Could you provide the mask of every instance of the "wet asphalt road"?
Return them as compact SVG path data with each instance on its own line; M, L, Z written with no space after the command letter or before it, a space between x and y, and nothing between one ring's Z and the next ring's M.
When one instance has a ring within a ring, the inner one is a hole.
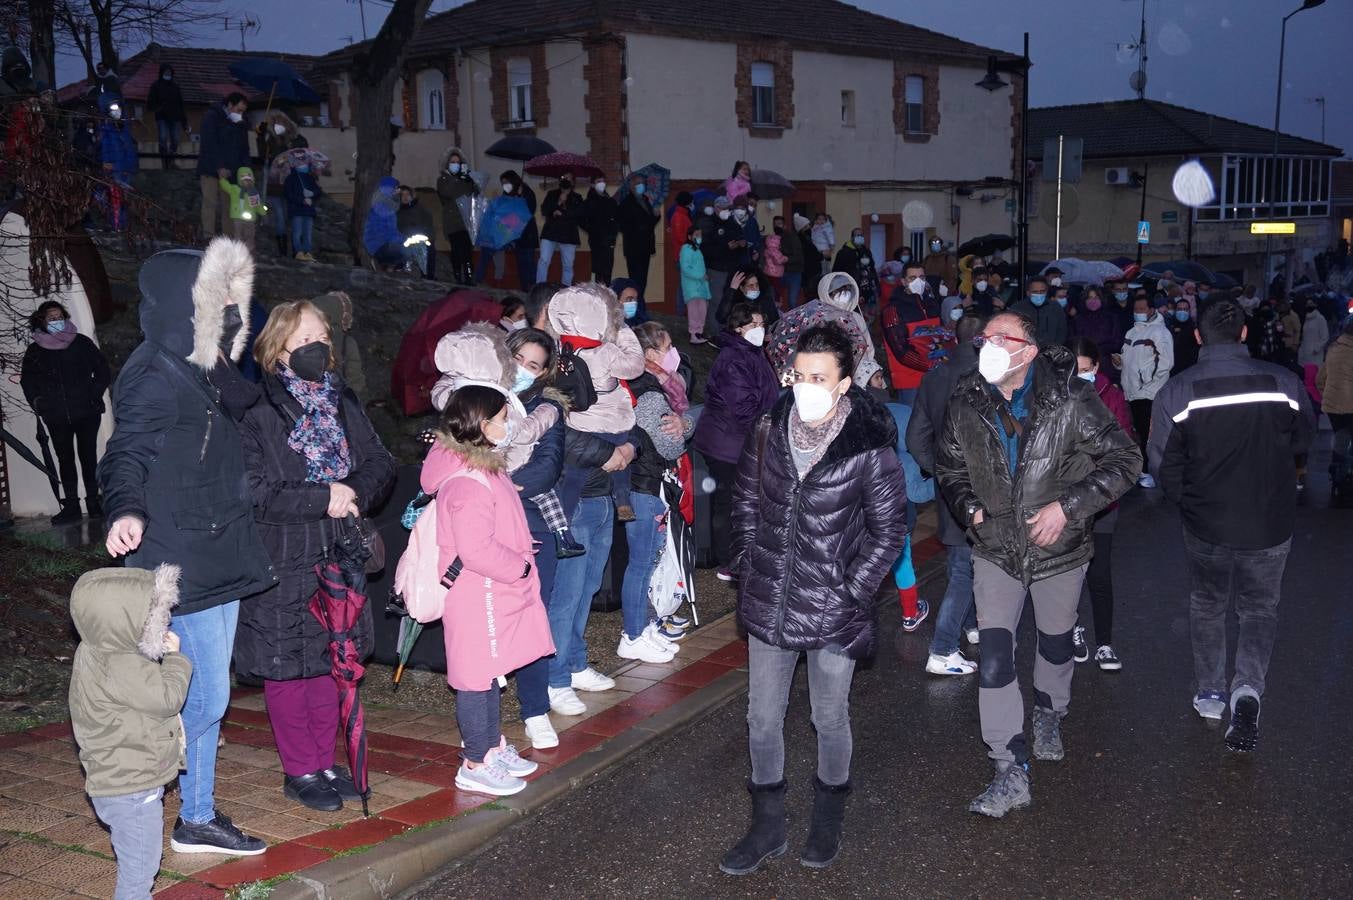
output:
M976 678L936 678L922 673L931 624L911 636L901 632L896 604L882 611L880 650L872 666L857 670L852 696L855 754L843 852L833 868L814 872L796 862L810 807L816 745L808 718L806 675L800 666L786 727L790 851L753 876L732 879L716 869L722 853L740 837L747 821L745 707L741 697L518 826L479 853L421 886L409 896L698 897L1353 897L1353 723L1347 691L1353 686L1353 591L1347 580L1353 510L1327 509L1327 480L1313 473L1289 563L1257 754L1238 758L1223 749L1221 727L1198 718L1191 708L1192 668L1187 625L1187 583L1177 517L1158 492L1133 491L1125 502L1115 545L1116 648L1125 665L1119 674L1078 665L1065 731L1066 760L1033 764L1033 806L996 822L965 811L991 775L977 725ZM1019 653L1021 683L1028 699L1033 648L1032 611L1026 608ZM922 595L937 599L943 581L935 581Z

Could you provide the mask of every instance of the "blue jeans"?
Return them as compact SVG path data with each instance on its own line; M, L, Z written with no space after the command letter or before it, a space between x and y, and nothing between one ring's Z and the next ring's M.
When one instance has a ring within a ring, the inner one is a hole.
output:
M803 272L785 272L782 278L782 282L785 287L787 294L787 308L793 309L798 303L802 288L803 276Z
M960 630L976 626L973 584L972 547L965 543L960 546L946 546L948 583L936 616L934 636L930 646L930 654L946 656L959 650Z
M312 243L314 218L310 216L302 216L298 215L291 219L292 248L295 253L310 253L314 247Z
M275 236L280 237L285 237L288 233L288 221L285 198L280 196L272 197L272 203L270 208L274 229Z
M230 696L230 665L239 611L239 601L231 601L219 606L186 615L175 615L171 621L171 630L180 637L182 652L192 664L193 670L185 703L181 712L186 744L186 768L179 778L179 787L182 804L180 815L185 823L202 824L214 820L214 785L220 725L228 707Z
M665 544L666 532L660 531L657 519L665 510L665 505L659 497L635 490L631 497L636 520L625 524L629 555L622 586L622 613L624 632L631 639L637 639L650 622L648 595L648 587L654 571L659 550Z
M113 900L140 900L149 896L161 863L164 836L163 805L163 786L126 795L90 798L98 818L110 828L112 845L117 861L117 879Z
M549 704L547 690L551 657L543 657L518 670L515 674L521 716L522 720L549 713ZM532 531L532 538L541 543L541 549L535 554L534 563L539 579L542 599L548 609L552 600L551 596L558 562L553 549L553 533Z
M536 282L542 282L548 280L548 271L556 249L560 252L562 259L562 273L561 282L565 287L573 284L574 268L574 263L578 245L574 244L563 244L550 240L543 239L540 244L540 254L536 272Z
M533 247L516 247L514 251L517 273L520 284L520 289L524 292L528 291L537 283L536 272L537 248Z
M474 272L474 281L478 284L482 284L485 280L490 263L494 264L495 279L501 280L503 275L502 259L497 255L502 252L483 247L478 247L479 255Z
M166 159L177 155L178 145L178 135L179 123L172 121L157 119L157 125L158 147L160 155Z
M593 497L580 500L571 519L571 530L576 540L587 548L583 556L559 560L548 615L556 652L549 667L549 688L571 687L571 675L587 668L587 649L584 634L592 599L599 589L613 541L613 507L610 497Z

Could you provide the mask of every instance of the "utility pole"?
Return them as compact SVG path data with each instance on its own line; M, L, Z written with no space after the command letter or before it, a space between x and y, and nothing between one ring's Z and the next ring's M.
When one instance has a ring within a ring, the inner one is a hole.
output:
M1146 214L1147 184L1149 173L1149 162L1145 162L1142 177L1139 217L1139 221L1146 221L1145 212ZM1140 241L1137 243L1136 264L1140 267L1142 263L1143 251L1144 246Z
M1137 93L1137 100L1143 100L1145 96L1146 76L1146 66L1148 54L1147 49L1146 20L1146 0L1142 0L1142 5L1138 46L1139 65L1133 86Z

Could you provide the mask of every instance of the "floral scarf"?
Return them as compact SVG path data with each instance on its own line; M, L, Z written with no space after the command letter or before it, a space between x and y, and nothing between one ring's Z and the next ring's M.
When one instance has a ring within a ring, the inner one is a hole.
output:
M306 463L307 473L306 480L310 482L329 483L345 478L352 470L348 440L338 415L338 406L341 401L341 394L335 384L332 373L325 372L324 381L317 383L300 379L279 362L276 376L288 392L301 406L302 414L297 420L287 442L288 447L302 456Z
M802 421L795 406L791 408L789 420L789 436L794 449L807 456L808 462L801 472L806 473L822 459L831 444L839 434L848 418L852 408L852 403L849 397L843 395L838 401L832 415L820 422L811 425Z

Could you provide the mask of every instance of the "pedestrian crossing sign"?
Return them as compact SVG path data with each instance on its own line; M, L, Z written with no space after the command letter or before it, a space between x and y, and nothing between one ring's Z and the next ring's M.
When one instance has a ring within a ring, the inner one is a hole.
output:
M1138 222L1137 227L1137 244L1149 244L1150 238L1150 221L1143 220Z

